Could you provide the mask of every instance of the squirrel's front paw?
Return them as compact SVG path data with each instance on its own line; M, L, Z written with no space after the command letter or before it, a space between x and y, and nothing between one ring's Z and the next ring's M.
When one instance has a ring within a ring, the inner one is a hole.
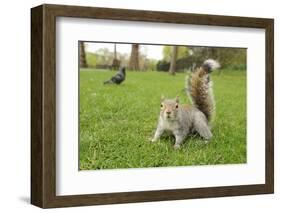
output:
M176 150L180 149L180 145L178 144L176 144L173 146L175 150Z
M210 140L204 140L205 145L206 144L210 143Z
M149 142L154 143L158 140L154 138L150 138L149 141Z

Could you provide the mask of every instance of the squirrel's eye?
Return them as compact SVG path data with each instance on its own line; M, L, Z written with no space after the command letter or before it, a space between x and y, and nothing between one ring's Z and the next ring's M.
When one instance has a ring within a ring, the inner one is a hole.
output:
M163 104L159 105L162 107L160 108L163 108Z
M178 105L176 105L176 108L178 108Z

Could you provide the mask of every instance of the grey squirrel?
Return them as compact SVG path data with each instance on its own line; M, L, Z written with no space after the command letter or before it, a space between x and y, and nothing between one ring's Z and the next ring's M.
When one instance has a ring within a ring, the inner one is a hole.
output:
M215 111L215 103L212 90L212 82L209 75L212 71L212 70L220 67L219 63L212 59L208 59L198 68L192 73L190 77L186 79L187 89L187 94L191 99L193 105L180 105L178 96L174 99L167 99L162 96L161 99L161 105L160 114L157 127L154 136L151 140L151 142L156 142L160 137L164 131L170 131L175 136L175 140L174 148L178 149L182 143L190 133L195 132L195 131L208 142L212 137L212 135L209 124Z

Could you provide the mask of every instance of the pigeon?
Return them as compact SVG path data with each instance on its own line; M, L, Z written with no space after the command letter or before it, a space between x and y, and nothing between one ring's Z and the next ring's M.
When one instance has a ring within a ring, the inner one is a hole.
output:
M125 79L126 78L126 74L125 67L121 67L118 72L117 74L110 78L112 79L105 81L104 80L104 84L118 84L118 85L122 83Z

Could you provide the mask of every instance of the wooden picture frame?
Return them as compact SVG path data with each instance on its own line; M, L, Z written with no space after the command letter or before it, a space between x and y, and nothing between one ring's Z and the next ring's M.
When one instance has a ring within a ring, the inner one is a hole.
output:
M148 11L120 9L100 8L74 6L56 5L42 5L31 9L31 203L42 208L107 204L171 200L228 196L262 194L273 193L274 189L274 23L273 19L256 18L225 16L192 14ZM266 113L265 162L265 184L200 188L147 191L140 191L116 193L112 193L60 196L56 196L56 78L56 36L56 17L88 18L118 20L186 24L237 27L258 28L265 29L266 41L266 60Z

